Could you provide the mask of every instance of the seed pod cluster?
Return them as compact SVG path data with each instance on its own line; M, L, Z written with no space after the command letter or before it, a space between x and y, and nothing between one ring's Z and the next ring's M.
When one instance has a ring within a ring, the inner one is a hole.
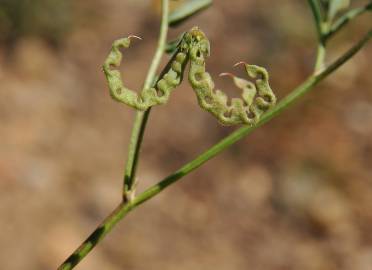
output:
M122 82L120 72L116 68L120 66L122 58L121 48L129 48L131 37L120 39L115 41L103 67L109 86L111 96L116 100L124 103L138 110L146 110L151 107L156 105L165 104L168 100L171 93L182 81L187 62L190 61L190 65L188 77L189 82L197 96L200 107L209 112L219 120L219 122L225 125L231 125L244 124L253 125L258 122L262 114L274 106L276 102L276 98L269 84L269 76L266 70L261 67L244 63L238 64L244 64L247 74L256 81L254 82L240 78L228 73L233 79L235 85L242 90L242 98L232 98L230 102L226 94L221 90L215 89L213 80L210 75L206 70L205 58L210 55L210 45L209 41L205 35L198 27L194 27L189 31L184 34L171 60L160 76L154 88L143 89L138 95L136 92L125 87Z

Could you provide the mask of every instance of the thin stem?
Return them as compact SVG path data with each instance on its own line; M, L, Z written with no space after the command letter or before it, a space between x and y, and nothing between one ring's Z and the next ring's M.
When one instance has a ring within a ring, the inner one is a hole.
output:
M369 31L367 35L362 39L353 47L342 56L321 72L310 76L307 80L295 89L280 102L270 111L264 114L262 118L257 125L253 126L242 127L213 146L193 160L182 167L174 173L170 175L163 180L148 189L130 201L121 203L81 245L57 270L71 270L110 232L117 223L125 217L127 213L158 194L166 188L202 165L230 146L235 143L266 123L286 109L320 82L341 66L357 53L372 37L372 31Z
M362 7L356 8L355 8L349 11L342 16L337 20L334 23L324 38L325 38L326 41L339 31L345 26L352 20L368 11L372 11L372 2Z
M130 141L127 163L124 178L123 201L101 224L73 254L66 259L58 269L59 270L70 270L74 268L104 237L132 208L132 204L130 202L132 198L127 196L133 196L133 191L135 175L141 146L147 121L150 113L150 109L144 112L137 112ZM166 44L168 29L169 0L162 0L162 15L159 39L156 51L151 64L144 84L144 88L148 88L152 86L156 80L156 72L161 60Z
M370 30L358 43L320 73L312 75L283 99L271 110L267 112L255 126L242 127L213 146L193 160L182 167L174 173L170 175L152 187L151 187L136 197L132 203L135 206L139 205L153 197L169 186L199 167L212 158L233 144L246 136L258 128L266 123L286 109L301 97L315 87L316 85L327 77L355 55L372 37L372 30Z
M80 261L84 259L87 254L102 240L121 219L132 209L132 206L129 202L127 203L122 202L122 203L118 205L114 211L107 217L103 221L89 237L80 246L72 255L68 257L65 261L57 270L70 270L74 268Z
M326 46L326 41L324 37L324 22L322 14L321 6L319 4L318 0L308 0L308 2L311 8L313 14L317 32L318 40L317 54L315 63L314 72L314 73L318 73L319 71L323 70L325 66Z
M132 192L134 187L136 171L142 142L148 118L151 111L151 108L145 111L137 111L133 127L129 146L128 155L124 176L123 197L124 202L130 199L128 196L133 196ZM144 84L144 89L152 87L155 81L156 76L156 72L158 68L163 54L166 46L166 42L168 30L169 4L169 0L162 0L162 15L159 38L157 48L151 64Z
M318 44L317 51L316 60L314 69L314 73L318 73L322 70L324 69L325 65L326 49L326 45L324 42L320 41Z
M129 145L128 154L124 176L123 195L123 202L130 200L130 197L134 195L132 192L135 181L135 176L141 147L148 118L151 110L149 109L145 111L137 111L136 114Z
M157 48L151 64L144 84L144 88L148 88L152 86L155 80L156 74L156 72L158 68L166 46L168 29L169 5L169 0L162 0L162 17L160 29L160 33Z
M323 36L322 27L323 22L323 18L321 10L321 8L318 1L316 0L308 0L308 2L311 8L316 26L318 36L318 40L321 40Z

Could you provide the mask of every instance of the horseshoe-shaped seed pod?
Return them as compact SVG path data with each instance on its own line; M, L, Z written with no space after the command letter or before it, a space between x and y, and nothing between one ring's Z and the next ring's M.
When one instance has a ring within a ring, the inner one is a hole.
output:
M140 94L124 86L122 80L120 70L114 69L120 66L122 59L122 54L120 49L125 48L129 48L131 42L131 38L139 38L135 36L128 36L130 37L120 39L115 41L109 54L104 63L103 68L105 76L107 80L111 96L114 99L138 110L146 110L153 106L166 103L168 101L171 91L173 90L181 83L184 69L188 59L187 52L184 52L184 45L179 47L173 56L170 63L168 64L160 78L157 82L155 87L142 90Z
M231 75L236 86L243 90L242 98L231 98L231 105L228 104L228 97L222 90L214 90L214 83L210 75L206 70L205 57L210 55L209 42L202 31L194 27L191 32L199 38L199 42L190 48L190 62L189 81L197 96L199 104L202 108L214 115L222 124L227 125L246 124L253 125L259 121L261 115L270 108L275 105L276 99L274 94L269 85L269 77L267 71L261 67L244 63L248 75L253 78L257 78L254 84L251 82Z
M129 48L131 39L137 36L131 36L115 41L109 54L103 66L105 75L108 82L111 96L116 100L124 103L138 110L145 110L152 106L163 104L167 102L172 91L181 83L187 62L190 60L189 81L196 94L200 107L214 115L223 125L231 125L244 124L253 125L258 122L262 114L274 106L276 102L276 98L269 84L269 76L266 70L261 67L240 62L236 65L244 64L247 73L252 79L256 79L254 83L227 73L221 75L230 75L233 79L235 85L242 90L242 98L232 98L229 105L227 94L220 90L214 90L214 83L210 75L206 70L205 57L209 56L210 50L210 45L209 41L203 32L197 27L193 27L190 31L185 33L181 38L176 50L171 60L159 77L155 87L142 90L139 96L136 92L124 87L122 82L120 72L114 68L120 66L122 58L121 48Z

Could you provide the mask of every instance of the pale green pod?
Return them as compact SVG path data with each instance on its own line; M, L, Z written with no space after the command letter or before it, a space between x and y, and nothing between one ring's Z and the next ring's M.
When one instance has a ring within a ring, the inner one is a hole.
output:
M154 88L144 89L139 94L123 86L120 71L111 68L119 67L122 59L121 48L128 48L130 45L130 37L121 39L115 41L103 67L109 86L111 96L116 100L124 103L138 110L147 110L149 107L166 103L169 99L171 93L182 81L185 68L188 61L190 60L190 66L188 79L196 94L200 107L209 112L219 120L223 125L231 125L244 124L253 125L258 122L262 114L274 106L276 102L276 98L269 84L269 76L267 72L264 68L258 66L245 64L247 74L256 81L252 82L229 74L233 79L234 84L242 90L242 98L234 98L229 102L228 96L221 90L216 89L213 81L210 75L206 70L205 58L210 55L210 46L209 41L205 35L198 27L194 27L190 31L183 34L178 44L171 60L160 76Z
M125 104L138 110L146 110L154 105L164 104L168 101L171 91L175 89L181 82L184 68L187 63L187 54L180 48L174 55L170 64L166 67L165 71L157 82L155 87L142 90L139 94L136 92L124 86L122 80L120 70L112 69L120 66L122 59L122 54L120 49L130 47L130 37L117 40L113 43L112 48L107 58L104 63L103 68L108 84L111 96L116 100Z
M194 40L198 41L191 46L189 54L190 62L189 81L197 96L199 104L202 108L214 115L222 124L227 125L246 124L253 125L259 121L261 115L273 106L276 102L276 98L269 85L268 74L264 68L253 65L245 65L248 75L254 79L256 79L255 83L230 75L233 77L235 85L242 90L242 98L232 98L229 106L227 95L223 91L214 89L214 83L210 75L206 70L205 57L209 56L210 50L209 42L202 31L197 28L193 28L190 32L195 36Z

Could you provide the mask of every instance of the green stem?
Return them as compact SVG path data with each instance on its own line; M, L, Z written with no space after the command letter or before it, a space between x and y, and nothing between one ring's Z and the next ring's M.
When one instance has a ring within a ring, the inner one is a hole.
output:
M127 203L122 202L122 203L118 205L114 211L105 219L87 239L84 243L82 243L78 249L70 256L66 259L64 263L57 270L70 270L74 268L78 264L111 230L132 208L132 206L129 202Z
M133 196L132 192L135 181L135 176L141 147L147 122L151 109L151 108L145 111L137 111L136 114L129 145L128 154L124 176L123 197L123 202L129 201L131 196Z
M334 23L324 38L325 38L326 41L339 31L345 26L352 20L368 11L372 11L372 3L370 3L362 7L356 8L355 8L347 12L337 20Z
M308 2L311 8L316 26L318 36L318 40L322 40L323 33L322 29L323 19L321 8L318 1L316 0L308 0Z
M135 194L132 194L135 181L135 175L139 157L140 149L143 139L145 129L150 112L150 109L144 112L137 112L131 136L126 167L124 177L123 199L121 204L116 208L72 255L68 257L58 270L70 270L74 268L99 242L132 208L130 201ZM159 38L157 48L151 64L144 84L144 88L148 88L152 86L156 80L156 72L159 65L166 46L166 42L168 30L169 0L162 0L162 15Z
M124 202L128 200L128 196L133 196L132 192L134 187L136 171L142 142L148 118L151 111L151 108L145 111L137 111L135 121L133 127L129 146L128 155L124 176L123 199ZM160 64L162 56L164 52L166 46L166 42L168 30L169 4L169 0L162 0L162 15L159 39L156 51L151 64L144 84L144 89L149 88L153 86L155 81L156 76L156 72Z
M324 69L325 65L326 50L326 46L325 42L321 41L319 41L317 49L317 53L315 65L314 70L315 73L319 73L320 71Z
M170 175L163 180L148 189L130 201L121 203L81 245L57 270L71 270L111 231L116 224L126 216L130 211L158 194L166 188L202 165L209 160L217 155L225 149L246 136L262 125L266 123L286 109L302 96L337 69L357 53L372 37L372 31L369 31L367 35L362 39L352 48L320 73L311 75L307 80L295 89L287 96L283 99L270 111L264 115L257 125L253 126L242 127L200 155L195 159L182 167L174 173Z
M132 203L135 206L139 205L153 197L172 184L199 167L209 160L214 157L227 148L269 121L286 109L301 97L312 89L320 82L341 66L357 53L372 37L372 30L370 30L358 43L325 69L317 74L312 75L283 99L271 110L266 112L256 126L250 126L242 127L213 146L193 160L182 167L177 171L136 197Z
M315 63L314 72L317 73L324 69L325 65L326 47L326 41L324 37L325 25L325 23L322 14L321 6L320 6L318 1L316 0L308 0L308 2L311 8L313 15L316 27L317 32L318 40L317 54Z

